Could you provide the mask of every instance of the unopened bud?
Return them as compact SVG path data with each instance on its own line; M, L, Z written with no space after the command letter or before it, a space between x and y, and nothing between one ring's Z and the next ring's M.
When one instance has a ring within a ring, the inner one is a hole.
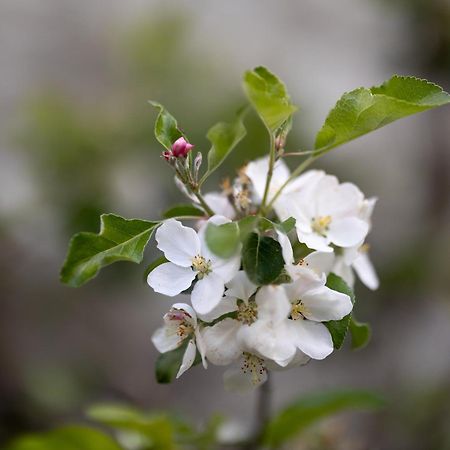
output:
M202 163L202 153L198 152L194 160L194 169L195 173L199 173L198 172Z
M172 145L172 155L177 158L180 157L186 157L189 152L190 151L191 151L194 146L186 141L184 138L185 137L181 137L175 141Z
M284 136L281 134L275 138L275 148L277 152L279 152L283 150L286 142L285 136Z

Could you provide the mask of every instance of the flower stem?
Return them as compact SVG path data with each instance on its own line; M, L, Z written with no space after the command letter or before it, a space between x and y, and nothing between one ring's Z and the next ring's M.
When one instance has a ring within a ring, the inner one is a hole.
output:
M275 162L275 141L274 137L272 133L270 133L270 142L269 161L269 165L268 170L265 187L260 209L260 214L263 215L265 208L269 191L270 185L272 179L274 166Z
M208 205L203 197L200 192L196 191L193 191L194 194L197 198L200 204L208 215L211 216L215 215L214 214L214 212Z
M304 160L292 173L275 194L272 198L268 205L267 204L266 212L270 211L274 203L280 195L284 189L289 183L294 178L301 174L305 169L317 159L319 155L315 156L311 156Z

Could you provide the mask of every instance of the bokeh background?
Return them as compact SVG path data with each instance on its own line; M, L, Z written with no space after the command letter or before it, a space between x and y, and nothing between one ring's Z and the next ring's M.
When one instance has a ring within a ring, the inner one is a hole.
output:
M266 65L286 82L295 104L301 105L287 149L309 148L327 113L344 91L379 84L394 73L424 77L450 89L450 0L290 0L202 1L108 0L2 0L0 10L0 443L23 432L43 429L81 417L86 406L95 401L117 400L153 410L171 410L201 422L218 411L246 426L251 423L256 397L224 393L220 370L195 368L172 385L157 385L152 371L157 355L149 339L171 302L153 293L141 279L145 266L118 264L107 269L86 286L76 290L60 285L58 275L70 235L79 230L97 231L100 212L114 212L127 217L156 218L169 203L184 200L172 182L171 171L162 161L152 130L155 114L146 101L154 98L167 106L199 150L207 151L206 130L219 120L230 119L235 109L245 102L241 88L242 71L257 65ZM377 293L356 285L358 319L373 323L373 340L363 351L342 350L324 361L275 375L274 408L279 408L298 394L343 387L372 389L383 394L388 404L379 414L341 416L318 432L338 436L322 448L435 450L450 449L450 133L449 107L406 119L333 151L318 164L343 180L355 181L368 196L378 196L370 242L372 258L382 281ZM212 189L222 175L266 150L267 138L255 115L249 115L246 122L250 136L238 147L229 163L208 186ZM145 259L151 261L154 251L149 249Z

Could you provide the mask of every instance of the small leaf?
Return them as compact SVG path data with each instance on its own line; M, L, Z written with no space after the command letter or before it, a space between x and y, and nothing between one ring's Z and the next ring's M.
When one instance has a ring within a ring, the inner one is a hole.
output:
M279 226L284 233L288 233L292 230L294 229L296 223L296 219L292 217L289 218L279 224Z
M260 231L265 232L272 229L281 231L285 234L289 233L295 226L296 220L292 217L291 217L280 223L276 223L262 216L259 221L258 226Z
M371 334L371 329L369 323L361 323L357 321L352 317L350 321L349 328L351 335L352 341L352 345L351 345L354 350L363 348L367 345L370 340Z
M142 261L144 250L155 228L160 223L134 219L129 220L113 214L102 214L101 219L100 234L82 232L75 235L70 242L67 256L61 271L61 281L70 286L78 287L95 277L101 268L118 261L128 261L138 263Z
M347 333L350 321L351 313L346 316L340 320L329 321L324 323L327 327L331 334L335 350L336 349L340 349L342 347L345 337ZM333 273L330 273L327 278L326 286L333 290L343 293L349 296L354 305L355 297L352 289L347 285L343 279Z
M178 138L182 137L186 137L182 131L178 127L176 119L158 102L150 101L149 103L156 108L160 110L159 111L155 124L154 131L156 139L168 150L170 150L173 144Z
M216 255L224 259L229 258L237 252L240 242L239 225L235 222L231 222L220 225L216 225L210 222L207 226L205 234L205 238L209 249Z
M244 89L252 105L270 132L273 133L285 123L297 109L291 102L284 84L273 74L263 67L258 67L251 71L247 71L244 76Z
M188 344L189 339L186 339L181 346L174 350L164 353L160 354L156 362L155 369L155 373L157 382L163 384L167 384L172 382L175 378L181 365L184 353Z
M256 233L253 232L248 235L243 247L242 256L243 267L247 274L250 280L259 285L269 284L275 281L281 273L284 267L284 261L280 244L275 240L266 236L262 237Z
M176 217L205 217L205 212L199 208L189 204L179 204L181 205L176 205L170 208L163 213L162 216L165 219Z
M256 216L246 216L238 221L238 224L240 232L240 236L241 242L245 242L248 236L251 232L255 231L256 228L260 219Z
M238 112L234 121L230 123L220 122L215 125L208 131L207 136L208 140L211 142L212 146L208 154L208 169L200 183L201 184L217 169L236 146L246 135L246 130L243 123L243 118L247 110L246 108L242 108Z
M74 425L62 427L48 432L30 434L20 437L7 446L7 450L121 450L121 447L108 435L98 430L84 426L77 426Z
M427 81L411 77L394 76L379 87L357 89L343 95L336 105L330 112L322 128L317 135L315 144L316 154L324 153L342 144L386 125L401 118L420 112L450 103L450 96L438 86Z
M380 396L369 391L332 391L327 393L313 394L303 396L276 415L267 425L264 430L262 438L262 443L272 448L277 448L302 432L308 427L326 417L348 409L375 409L383 406L384 402Z

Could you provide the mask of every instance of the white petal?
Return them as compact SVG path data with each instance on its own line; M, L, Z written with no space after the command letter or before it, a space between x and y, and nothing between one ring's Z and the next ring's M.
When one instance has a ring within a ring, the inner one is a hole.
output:
M201 314L200 317L203 321L207 322L211 322L216 319L228 313L233 312L237 310L237 299L234 297L230 297L226 295L222 297L216 307L213 308L209 313L205 314Z
M239 247L237 253L232 257L228 259L223 259L213 256L211 261L212 263L211 267L213 272L219 276L225 283L229 282L235 276L239 270L241 263L241 255L240 253L241 247Z
M320 170L310 170L305 172L300 176L293 179L286 187L284 192L289 193L295 192L298 193L302 193L306 189L310 188L316 184L317 184L320 179L325 176L325 172Z
M158 243L157 248L164 252L166 258L170 261L182 267L190 267L194 256L200 253L200 241L197 234L194 229L184 226L178 221L174 219L169 219L160 226L156 232L155 238Z
M322 360L323 359L333 352L333 344L331 335L326 327L322 323L299 319L300 320L290 321L290 326L292 330L293 339L298 348L304 353L314 359Z
M264 286L260 288L256 295L256 302L258 306L258 319L266 320L275 323L281 322L289 316L291 308L291 304L288 299L284 288L281 286L268 285L270 286Z
M360 210L364 197L361 191L353 183L345 183L339 184L338 180L333 176L327 175L321 182L318 190L319 192L317 196L317 211L319 216L325 216L329 215L335 219L352 216L357 216Z
M206 346L201 333L198 327L195 331L195 333L196 345L200 354L202 361L203 366L206 370L207 366L206 355Z
M350 217L337 220L332 220L329 227L328 236L331 242L340 247L351 247L364 240L369 230L368 224L362 220L355 217Z
M303 243L308 246L308 248L316 250L323 252L333 252L333 248L328 245L328 241L325 237L318 234L314 232L308 233L302 232L298 226L297 228L297 233L299 241Z
M174 296L179 294L188 288L189 288L196 275L194 271L189 267L181 267L170 262L158 266L148 275L147 280L148 283L156 292L164 294L168 296Z
M294 266L294 270L290 271L293 275L294 280L292 283L284 284L283 286L290 302L295 302L303 298L304 294L310 291L324 286L326 282L326 278L318 276L314 271L306 267L300 266Z
M264 371L257 376L253 376L249 371L245 373L241 370L235 368L233 369L229 369L225 372L223 377L224 381L224 386L227 391L244 393L252 390L264 383L267 379L267 373L268 372Z
M369 289L374 290L378 289L379 285L379 280L374 268L371 262L367 253L360 253L360 255L353 263L353 267L361 281L366 285Z
M178 372L176 376L176 378L178 378L186 371L191 367L195 359L196 355L196 346L193 340L190 340L188 344L185 352L183 356L182 362Z
M375 197L371 197L373 198L365 199L364 201L361 208L360 213L360 218L364 220L370 224L372 214L375 206L378 199Z
M306 318L314 321L321 322L332 320L339 320L351 312L353 306L350 298L348 295L332 290L325 286L305 293L301 299L307 310L304 314Z
M177 309L185 311L190 317L191 318L186 318L195 328L197 324L197 318L196 314L194 310L189 304L183 303L176 303L172 305L172 309Z
M242 326L239 330L238 337L243 343L245 348L251 352L259 355L263 358L271 359L280 366L286 366L294 358L296 351L295 343L292 339L292 336L287 327L289 321L286 319L282 322L274 323L270 321L258 320L249 326Z
M304 260L308 267L314 271L319 274L323 273L328 274L331 270L333 266L335 259L335 253L323 252L315 251L305 257Z
M160 353L164 353L175 349L179 347L183 341L177 333L177 327L172 327L164 326L157 329L153 334L151 339L153 344Z
M278 230L276 230L278 238L278 242L279 242L282 249L282 254L286 265L289 265L294 263L294 256L292 246L290 241L287 235Z
M226 295L229 296L246 301L256 292L257 286L250 281L245 271L241 270L233 277L233 279L226 284L227 292L226 290Z
M238 358L239 358L242 353L242 348L237 339L237 333L241 326L242 326L240 322L234 319L227 318L211 327L205 327L202 334L206 347L206 357L212 364L219 365L227 365Z
M299 350L297 350L295 355L293 359L285 366L281 366L277 364L270 360L266 360L266 366L268 370L279 371L284 371L291 368L301 366L307 364L311 359L310 357Z
M223 296L224 290L224 283L220 277L213 273L210 273L196 283L192 292L191 301L196 312L200 315L205 315L211 312L215 308L217 307Z
M227 197L223 194L218 192L211 192L204 195L204 200L210 207L215 214L224 216L230 219L234 218L236 213Z
M343 257L337 257L334 265L331 271L340 277L341 277L352 289L354 285L355 279L351 265L348 265Z

